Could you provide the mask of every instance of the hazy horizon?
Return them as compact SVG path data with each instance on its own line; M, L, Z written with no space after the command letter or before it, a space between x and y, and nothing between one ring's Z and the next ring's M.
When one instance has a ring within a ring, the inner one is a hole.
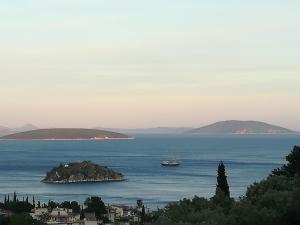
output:
M1 104L0 125L11 127L16 127L29 122L39 127L94 127L98 126L112 128L185 127L198 127L219 121L230 120L254 120L261 121L295 130L300 130L300 107L298 103L300 98L300 68L299 64L300 52L300 3L294 0L278 1L225 1L215 0L206 2L193 0L187 1L166 1L156 0L150 1L132 0L128 1L76 0L31 0L25 1L15 0L0 3L0 26L1 30L0 43L0 100Z
M141 130L146 129L144 130L151 129L160 129L158 128L167 129L192 129L204 127L208 125L211 125L218 122L226 122L224 121L216 121L214 122L200 125L196 126L160 126L160 125L152 127L106 127L100 126L86 127L88 126L81 127L73 126L69 127L61 126L50 127L40 126L36 126L36 124L29 123L21 124L22 125L12 127L0 125L0 127L5 127L13 130L16 129L16 130L21 129L21 132L25 127L27 131L29 126L30 127L34 127L37 129L59 128L76 128L95 129L106 129L125 130ZM295 132L299 132L298 130L292 129L291 128L272 123L268 123L264 121L244 120L237 120L239 121L250 122L248 121L257 122L262 122L270 125L277 126L284 128L289 129ZM228 121L238 121L236 120L225 120Z

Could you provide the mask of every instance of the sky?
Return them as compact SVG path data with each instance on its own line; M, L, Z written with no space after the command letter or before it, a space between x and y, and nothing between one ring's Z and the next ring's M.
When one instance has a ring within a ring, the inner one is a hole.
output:
M0 2L0 125L13 127L26 123L32 123L41 127L92 127L137 128L163 126L185 126L197 127L221 120L235 119L244 120L259 120L283 126L300 131L300 37L300 2L296 0L254 0L250 1L196 0L108 0L10 0Z

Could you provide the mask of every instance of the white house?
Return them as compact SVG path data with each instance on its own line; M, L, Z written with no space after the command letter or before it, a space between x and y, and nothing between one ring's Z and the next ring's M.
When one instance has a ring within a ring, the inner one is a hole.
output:
M78 214L74 214L71 209L57 208L56 208L52 210L49 215L50 216L50 220L46 223L50 225L58 224L75 225L84 225L83 221L80 221L80 215Z

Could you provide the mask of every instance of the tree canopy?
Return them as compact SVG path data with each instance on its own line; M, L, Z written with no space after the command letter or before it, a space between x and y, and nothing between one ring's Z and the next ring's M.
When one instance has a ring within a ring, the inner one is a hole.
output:
M291 176L300 175L300 146L294 146L294 147L290 154L286 156L286 159L288 163L280 168L273 171L273 174L276 175L282 175Z
M230 197L229 185L228 185L226 173L225 168L225 166L222 161L221 161L218 166L217 184L216 189L216 194L220 191L224 193L225 196Z
M101 198L97 196L92 196L94 197L87 198L84 203L86 207L85 212L94 212L97 219L99 219L103 218L104 214L106 214L106 208L104 203Z

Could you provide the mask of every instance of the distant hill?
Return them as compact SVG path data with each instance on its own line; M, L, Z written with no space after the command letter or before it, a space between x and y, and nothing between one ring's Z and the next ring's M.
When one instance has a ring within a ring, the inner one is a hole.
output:
M39 140L46 139L52 140L67 139L125 139L132 138L129 136L124 134L113 132L101 130L92 129L72 128L55 128L51 129L40 129L36 130L17 133L4 136L0 138L1 139L26 139L30 140L41 139Z
M14 132L23 132L28 131L40 129L36 126L31 124L24 124L24 125L13 129Z
M0 126L0 137L3 136L10 134L16 133L19 132L29 131L39 129L39 128L31 124L25 124L19 127L11 128L3 126Z
M174 134L183 133L192 129L191 127L163 127L145 128L130 129L120 128L107 128L97 127L94 129L103 129L111 131L124 133L133 134Z
M13 133L13 131L9 128L4 126L0 126L0 136L1 136Z
M11 129L7 127L3 126L0 126L0 132L11 132Z
M213 124L198 128L187 131L187 133L212 134L264 134L262 133L269 134L292 133L297 133L297 132L278 126L273 125L262 122L256 121L247 121L231 120L229 121L225 121L217 122Z

